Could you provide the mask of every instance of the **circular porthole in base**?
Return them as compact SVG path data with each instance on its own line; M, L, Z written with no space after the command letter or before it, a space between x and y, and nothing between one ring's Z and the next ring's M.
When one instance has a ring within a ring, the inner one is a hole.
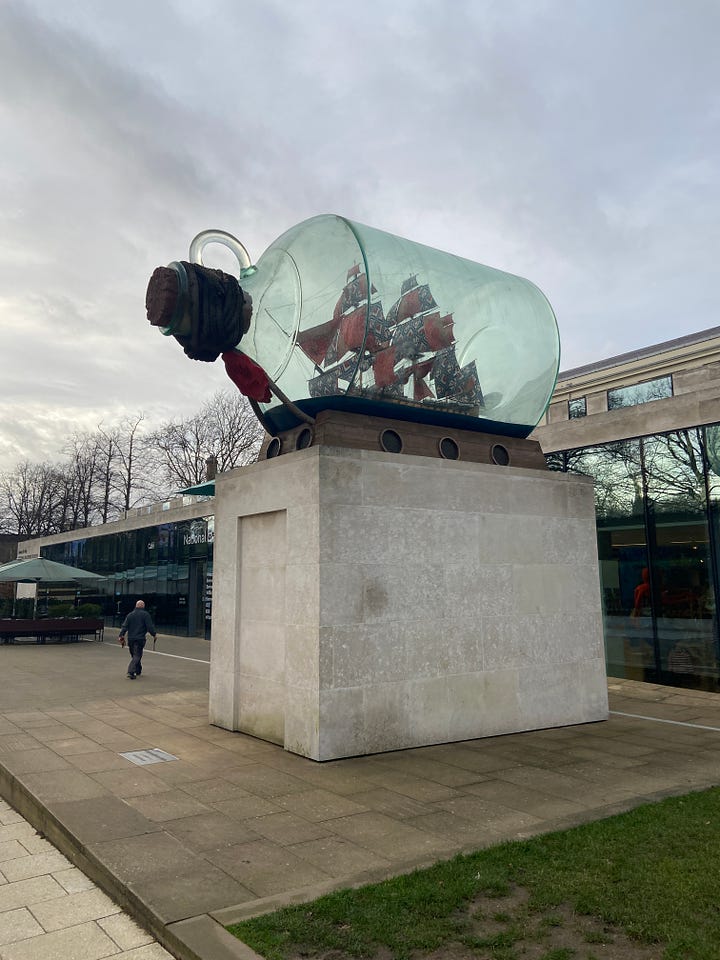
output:
M501 444L494 444L491 449L491 456L492 462L498 465L507 466L510 462L510 454L506 447Z
M277 457L281 452L281 440L277 437L273 437L269 443L266 452L266 458L269 459Z
M381 447L384 451L394 453L400 453L403 448L402 436L394 430L390 429L386 429L381 432L379 439Z
M454 460L460 460L460 452L459 447L456 441L449 437L444 437L439 440L438 447L440 455L443 459Z
M305 449L310 446L313 440L313 430L309 427L305 427L296 435L295 448L297 450Z

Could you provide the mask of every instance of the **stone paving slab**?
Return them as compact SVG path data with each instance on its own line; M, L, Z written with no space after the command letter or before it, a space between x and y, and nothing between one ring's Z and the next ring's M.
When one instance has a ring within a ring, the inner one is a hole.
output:
M605 722L449 744L318 764L251 737L211 727L207 722L207 643L161 638L162 655L146 651L141 683L125 681L126 654L111 643L2 648L5 684L0 693L0 793L174 954L184 960L213 960L250 955L218 925L343 886L376 880L504 840L525 837L606 816L661 797L720 783L720 696L626 681L608 683L613 713ZM41 922L8 886L40 905L69 892L50 874L31 875L52 863L52 851L31 845L26 868L15 867L17 879L0 887L0 916L19 926ZM101 924L84 932L89 957L112 934L107 918L93 918L93 897L75 900L76 926ZM20 822L0 824L0 875L5 861L28 837ZM119 755L130 749L160 748L178 759L140 767ZM42 930L53 950L62 947L62 930ZM48 926L54 910L45 907Z
M15 828L17 839L1 841L0 884L0 960L93 960L110 957L120 960L170 960L170 955L126 913L46 841L14 810L4 801L0 800L0 829L10 826Z

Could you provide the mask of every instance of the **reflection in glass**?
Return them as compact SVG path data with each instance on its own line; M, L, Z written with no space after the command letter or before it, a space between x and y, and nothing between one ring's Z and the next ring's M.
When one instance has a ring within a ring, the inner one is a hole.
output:
M599 559L602 586L607 663L609 675L707 689L717 689L719 672L715 618L718 529L720 513L720 476L705 466L704 431L692 429L548 455L549 468L591 476L594 480ZM714 438L716 427L707 430Z
M175 523L169 523L50 545L42 548L42 555L59 562L71 562L108 578L96 587L97 593L89 594L83 590L83 601L100 604L106 621L118 626L124 615L132 609L137 598L144 598L159 630L175 634L207 635L205 623L211 597L205 588L207 576L205 564L212 559L214 532L214 517L206 517Z
M672 379L671 375L624 387L607 390L607 404L609 410L637 405L655 400L673 396Z
M569 419L575 419L585 417L587 412L586 405L586 397L581 397L579 398L575 398L568 401L568 413Z
M653 546L653 597L656 619L656 632L661 671L670 675L667 681L679 685L695 685L704 678L716 678L718 673L712 634L712 613L708 601L711 594L711 564L704 467L700 437L697 430L685 430L644 439L644 446L647 486L649 524Z

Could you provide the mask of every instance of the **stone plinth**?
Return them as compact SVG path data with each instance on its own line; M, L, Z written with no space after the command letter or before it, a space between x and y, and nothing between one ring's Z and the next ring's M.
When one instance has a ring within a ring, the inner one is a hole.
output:
M216 482L213 628L210 685L210 722L279 743L292 752L321 760L605 719L607 699L592 483L589 479L542 471L330 447L316 446L221 475Z

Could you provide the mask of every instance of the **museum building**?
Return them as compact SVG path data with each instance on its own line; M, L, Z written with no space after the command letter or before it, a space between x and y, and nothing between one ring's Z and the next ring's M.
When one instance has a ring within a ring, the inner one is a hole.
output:
M82 602L100 603L106 624L119 626L138 598L144 598L160 632L172 635L186 635L210 638L213 568L214 519L211 483L206 486L210 495L181 494L164 502L128 510L123 520L21 542L18 549L20 559L40 555L49 559L90 570L106 578L96 586L82 586Z
M588 475L595 480L596 514L608 673L613 676L716 690L720 687L720 663L715 613L720 593L720 326L560 373L550 406L531 438L539 441L551 469ZM22 542L17 553L21 557L39 555L89 569L107 577L95 595L82 598L101 603L107 622L116 622L143 596L161 632L210 637L214 528L212 483L159 504L128 511L124 519L114 523ZM566 543L567 552L572 557L573 543Z
M608 675L717 690L719 679L717 609L720 591L720 326L560 373L547 415L531 436L540 442L551 469L589 475L594 479L598 546L603 604L606 655Z

